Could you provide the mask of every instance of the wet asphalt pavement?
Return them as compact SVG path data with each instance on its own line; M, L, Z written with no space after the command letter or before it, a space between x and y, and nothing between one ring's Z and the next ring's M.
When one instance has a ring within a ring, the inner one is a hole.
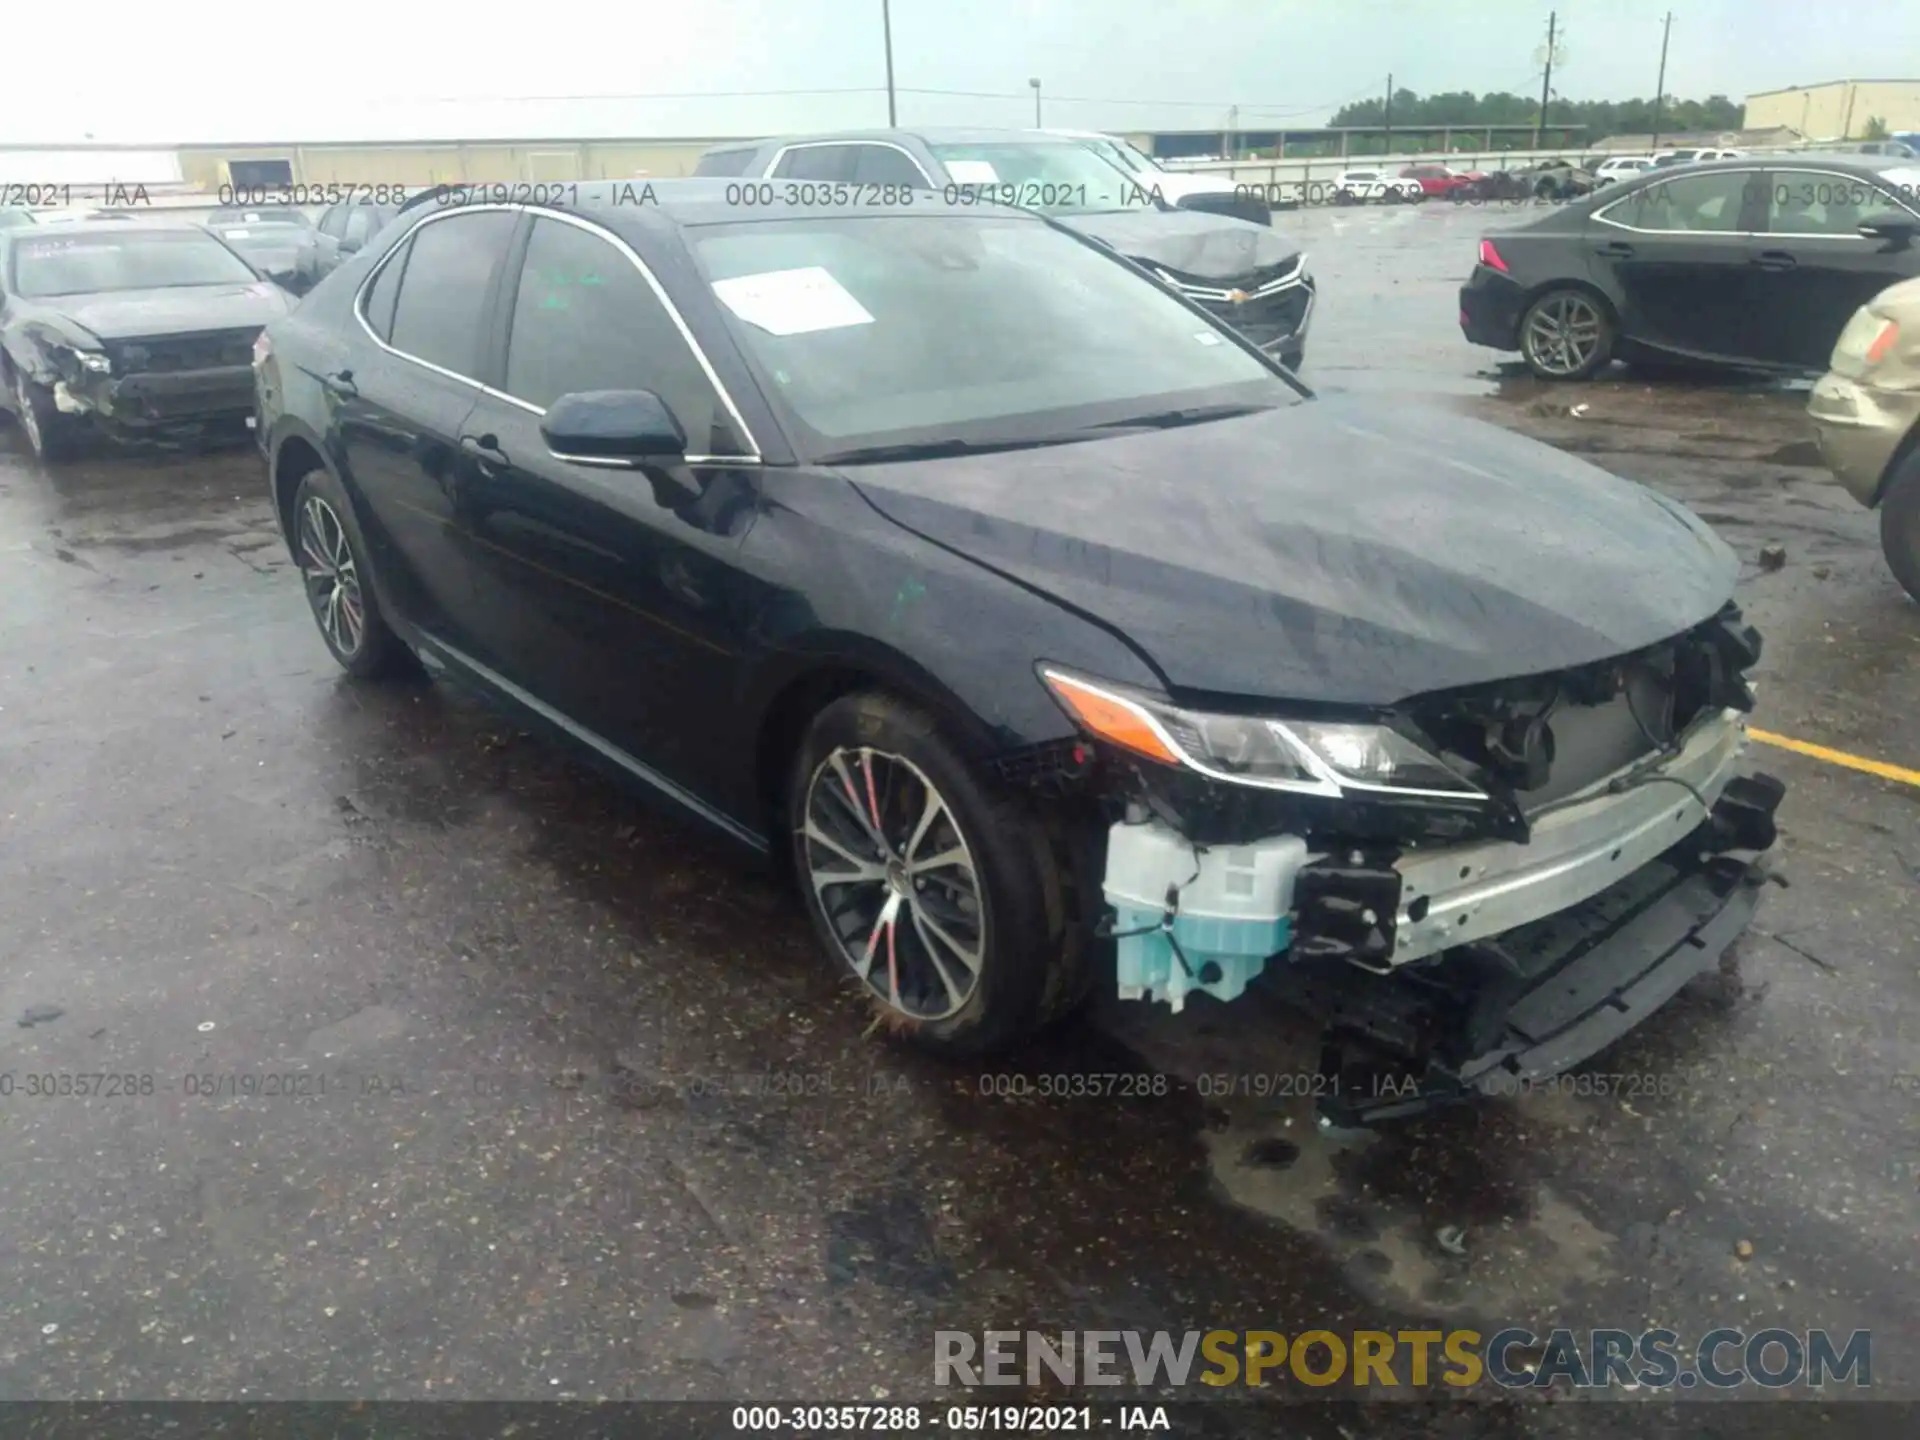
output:
M1755 763L1789 781L1775 888L1722 974L1700 982L1591 1068L1640 1078L1630 1099L1559 1093L1447 1112L1355 1142L1319 1136L1305 1099L1201 1096L1198 1076L1295 1076L1314 1066L1313 1036L1260 1002L1103 1014L984 1075L929 1063L865 1033L870 1015L817 960L800 909L779 886L443 685L352 686L316 636L249 449L110 452L49 473L0 425L0 1013L62 1012L0 1035L0 1397L929 1399L935 1329L1378 1329L1527 1326L1872 1328L1876 1395L1919 1397L1920 790L1757 745ZM1793 387L1637 378L1543 388L1458 338L1454 292L1495 212L1429 207L1286 214L1322 283L1306 374L1312 384L1473 413L1575 451L1696 507L1746 560L1740 599L1767 637L1759 726L1849 752L1920 767L1920 616L1883 567L1871 517L1824 479ZM1337 1416L1289 1408L1286 1433L1524 1435L1629 1431L1634 1407L1468 1405L1449 1397ZM1165 1074L1139 1099L996 1098L994 1075ZM126 1075L128 1096L28 1096L31 1074Z

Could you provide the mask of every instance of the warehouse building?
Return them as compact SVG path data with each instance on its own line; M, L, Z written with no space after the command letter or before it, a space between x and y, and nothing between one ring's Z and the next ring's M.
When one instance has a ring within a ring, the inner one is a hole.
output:
M1841 80L1751 94L1745 100L1744 126L1750 129L1785 125L1818 142L1862 137L1870 121L1880 120L1891 134L1920 131L1920 79L1901 80Z

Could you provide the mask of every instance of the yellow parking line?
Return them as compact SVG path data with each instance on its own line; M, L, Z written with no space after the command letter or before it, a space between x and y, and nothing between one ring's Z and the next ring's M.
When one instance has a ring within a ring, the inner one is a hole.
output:
M1920 788L1920 771L1862 757L1824 746L1750 727L1748 733L1753 740L1838 765Z

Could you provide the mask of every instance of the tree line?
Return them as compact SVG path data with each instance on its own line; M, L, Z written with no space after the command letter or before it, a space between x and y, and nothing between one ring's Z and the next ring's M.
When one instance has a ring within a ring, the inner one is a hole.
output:
M1539 99L1505 92L1445 92L1423 97L1407 88L1394 91L1390 117L1383 97L1351 103L1338 110L1328 123L1332 127L1376 127L1390 123L1396 131L1496 125L1532 125L1539 119ZM1583 126L1588 141L1620 134L1647 134L1654 130L1654 101L1637 98L1623 101L1589 101L1551 100L1544 121L1548 128ZM1659 127L1663 133L1736 130L1742 126L1743 106L1717 93L1703 100L1665 99L1660 106Z

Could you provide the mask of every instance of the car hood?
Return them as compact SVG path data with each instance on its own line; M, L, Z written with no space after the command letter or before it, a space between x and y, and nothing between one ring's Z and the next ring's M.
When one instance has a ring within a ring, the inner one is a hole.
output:
M247 283L121 291L54 297L38 303L105 341L181 333L262 326L289 311L284 293L267 281Z
M1237 194L1237 185L1230 179L1222 175L1185 173L1167 171L1139 172L1138 179L1141 189L1157 189L1167 200L1177 203L1180 199L1197 194Z
M1731 595L1738 568L1732 551L1686 509L1648 489L1492 425L1414 407L1331 399L1229 420L1048 447L914 463L847 467L846 476L894 522L1077 610L1127 637L1174 691L1381 707L1421 694L1598 661L1654 644L1714 615Z
M1057 216L1060 222L1140 262L1159 266L1199 280L1229 280L1288 262L1301 252L1295 240L1270 226L1201 211L1134 210L1125 212Z

